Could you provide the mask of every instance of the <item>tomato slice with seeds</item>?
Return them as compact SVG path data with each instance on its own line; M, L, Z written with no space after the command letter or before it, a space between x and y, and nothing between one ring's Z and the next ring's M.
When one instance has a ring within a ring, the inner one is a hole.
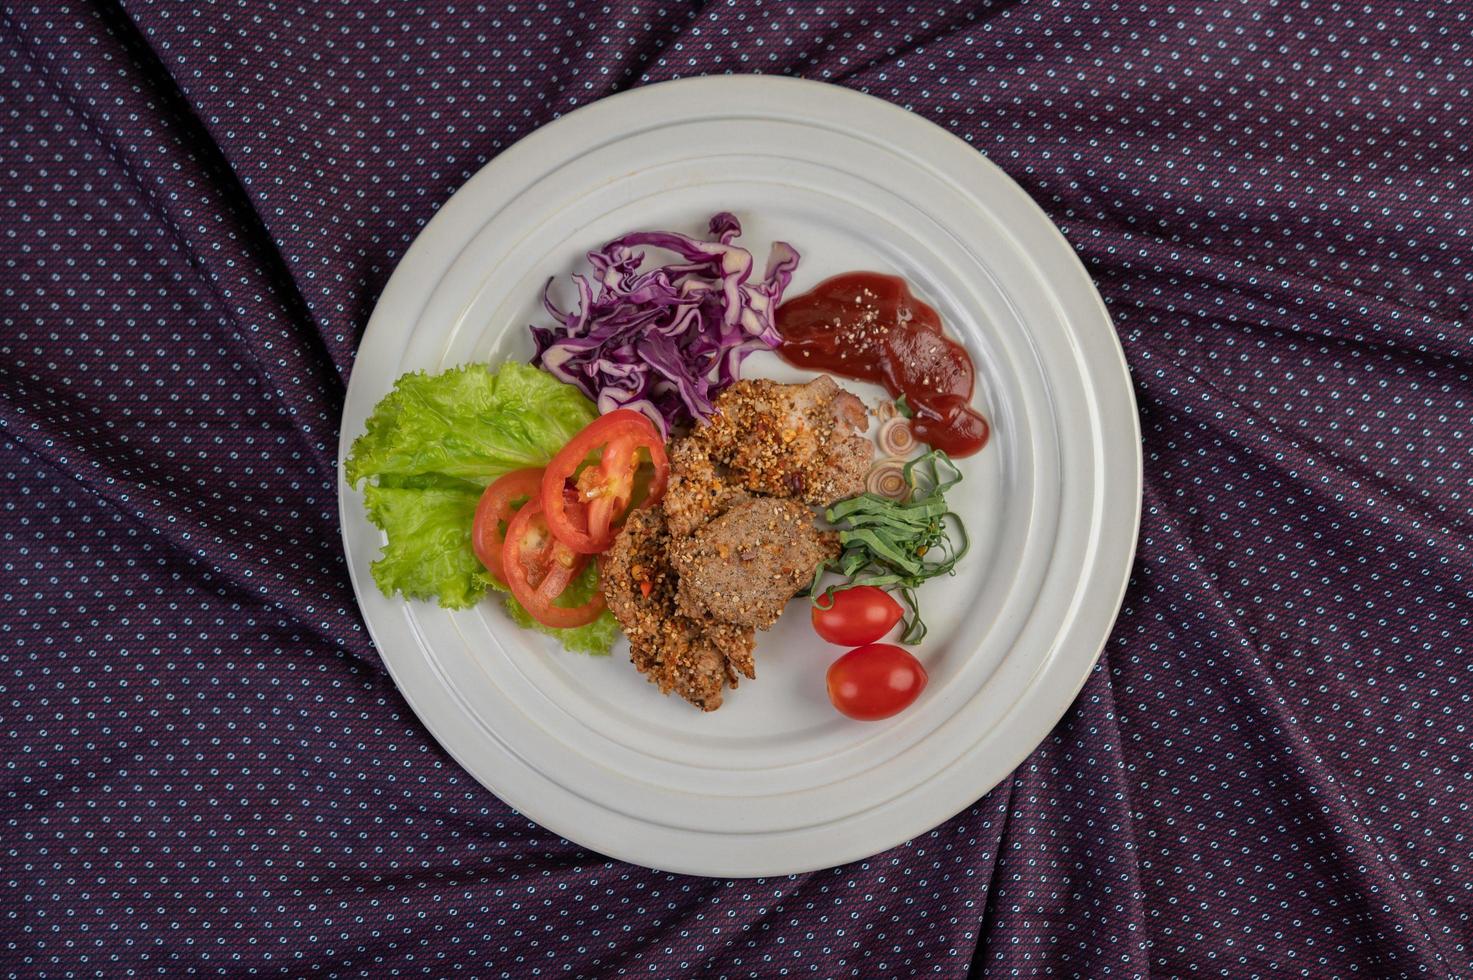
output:
M647 496L640 506L649 506L661 498L668 480L669 466L663 442L653 424L641 413L628 409L620 409L600 417L582 430L554 457L545 470L541 490L541 502L551 534L573 551L580 554L597 554L609 549L632 499L642 449L648 454L654 471ZM568 517L565 492L571 479L577 501L585 506L586 523L581 527ZM598 460L578 469L596 451Z
M490 484L483 493L476 511L472 533L472 542L475 553L495 579L504 585L507 581L501 558L506 528L524 501L538 498L544 472L542 468L525 468L507 473Z
M591 622L606 608L602 592L595 592L588 602L576 607L557 606L552 604L590 561L589 555L575 553L552 534L540 501L534 497L517 511L508 526L502 546L501 561L507 584L513 595L534 619L546 626L554 628L574 628ZM564 501L564 514L571 524L582 524L584 508L575 501Z

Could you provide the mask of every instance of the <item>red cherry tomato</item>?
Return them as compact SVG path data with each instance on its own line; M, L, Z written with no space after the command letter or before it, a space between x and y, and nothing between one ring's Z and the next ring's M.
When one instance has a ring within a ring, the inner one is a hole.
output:
M530 500L539 497L543 474L542 468L526 468L507 473L489 485L483 493L475 514L472 533L472 543L478 557L499 583L506 584L506 578L501 559L506 527L511 521L521 500Z
M902 607L888 593L874 586L858 586L833 593L828 601L821 597L812 605L811 616L814 629L820 637L831 643L847 646L854 646L871 643L883 637L903 616Z
M827 671L827 684L830 700L841 713L858 720L877 720L893 716L914 702L926 685L928 678L923 666L906 649L890 644L874 643L853 649L836 660Z
M648 506L661 498L670 470L662 441L653 424L642 413L621 408L600 417L580 431L550 462L544 473L540 502L552 533L569 548L580 554L597 554L609 549L632 497L640 449L646 450L655 471L643 506ZM586 527L577 527L566 515L564 491L573 478L578 500L586 506ZM576 471L595 450L601 451L599 461Z

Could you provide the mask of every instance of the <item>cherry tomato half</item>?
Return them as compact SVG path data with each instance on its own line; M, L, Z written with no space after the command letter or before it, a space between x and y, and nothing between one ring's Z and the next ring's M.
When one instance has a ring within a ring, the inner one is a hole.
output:
M833 593L828 599L820 596L812 606L811 616L814 629L821 638L831 643L847 646L866 644L879 640L903 617L903 610L899 603L882 589L872 586L858 586Z
M655 471L643 506L648 506L662 497L670 470L662 441L653 424L642 413L622 408L602 416L587 426L553 457L544 474L540 499L548 526L556 537L569 548L580 554L595 554L608 550L633 496L640 449L646 450ZM579 528L566 515L564 490L572 478L579 502L586 506L587 526ZM578 468L594 451L600 451L599 459L578 472Z
M926 685L928 678L923 666L909 652L893 644L874 643L851 650L833 662L827 673L827 686L830 700L843 715L859 720L877 720L893 716L914 702Z
M497 581L506 584L506 579L501 560L505 531L515 513L520 501L539 497L543 474L543 468L525 468L507 473L489 485L483 493L478 505L473 523L472 542L476 554Z
M551 534L540 500L534 498L526 503L513 517L506 532L501 559L507 583L513 595L534 619L550 628L570 628L585 625L597 617L605 605L602 592L596 592L586 604L570 608L552 604L590 560L588 556L575 553ZM581 508L576 502L564 509L571 518L580 514Z

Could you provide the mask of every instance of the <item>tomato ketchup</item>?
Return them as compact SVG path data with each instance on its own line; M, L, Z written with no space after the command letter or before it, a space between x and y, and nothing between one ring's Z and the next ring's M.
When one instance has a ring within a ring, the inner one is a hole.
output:
M785 361L800 367L883 385L893 398L903 396L913 412L912 429L917 439L958 458L979 452L989 440L989 422L970 405L975 382L975 367L966 349L946 335L937 310L915 297L902 277L870 272L849 272L827 279L806 293L785 301L776 312L776 325L784 341L776 351Z

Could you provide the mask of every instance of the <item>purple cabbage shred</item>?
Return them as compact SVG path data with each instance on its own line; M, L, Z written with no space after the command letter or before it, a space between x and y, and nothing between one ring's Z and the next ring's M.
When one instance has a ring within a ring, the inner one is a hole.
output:
M593 274L573 276L579 299L572 311L561 311L550 298L551 279L544 291L544 306L556 324L530 327L538 350L532 362L587 394L603 414L622 407L638 410L651 419L664 437L711 415L713 398L737 380L740 363L753 351L775 349L782 341L774 326L774 313L799 261L799 253L786 243L774 242L762 278L753 279L753 254L732 242L742 232L736 216L724 211L710 218L710 242L671 232L632 232L587 254ZM674 253L675 262L641 271L647 247Z

